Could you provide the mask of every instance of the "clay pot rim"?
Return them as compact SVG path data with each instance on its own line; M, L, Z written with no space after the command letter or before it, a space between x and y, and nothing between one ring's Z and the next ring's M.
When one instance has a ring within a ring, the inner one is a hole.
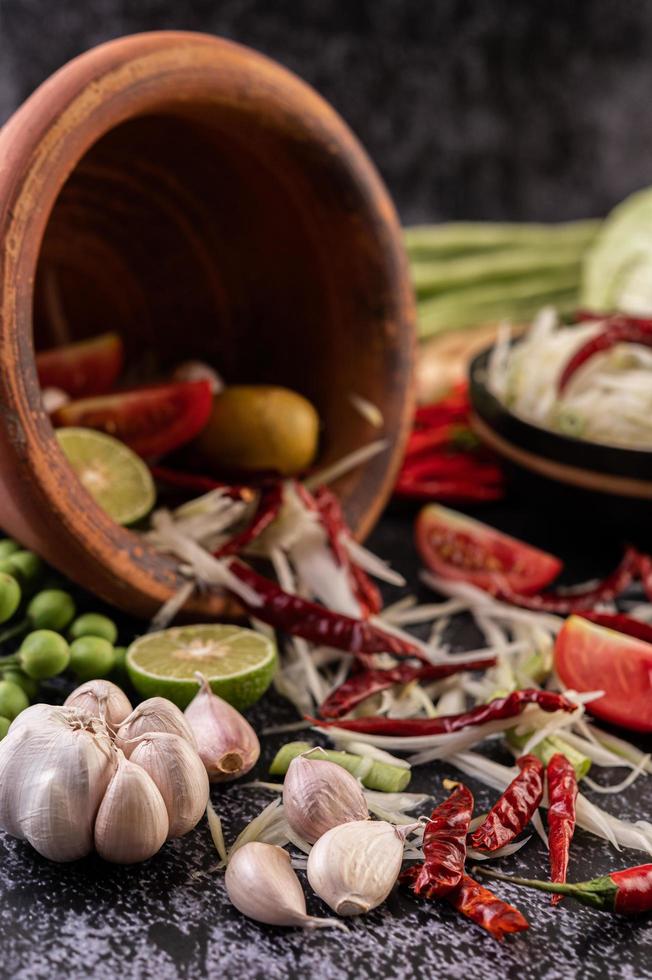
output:
M82 509L74 504L80 485L75 476L75 493L69 493L71 471L41 405L32 339L33 281L26 281L23 270L30 269L32 280L49 217L63 185L88 150L102 136L125 121L153 112L169 111L183 102L184 85L199 86L205 98L228 99L221 65L230 59L256 83L249 99L280 99L292 122L344 149L360 186L369 188L388 223L399 230L393 206L374 168L351 132L332 108L305 82L269 58L237 43L203 34L170 31L140 34L109 41L69 62L36 90L0 133L0 146L7 162L5 174L26 174L21 184L12 183L0 171L0 237L10 244L5 261L0 258L0 272L7 283L14 274L18 285L4 292L13 302L5 302L4 315L21 325L10 339L21 378L14 390L0 379L0 394L25 434L26 448L42 506L65 525L86 523L85 549L117 579L146 594L153 604L160 604L185 581L176 570L175 562L159 553L140 536L115 524L83 489L89 501ZM354 531L362 538L375 523L393 484L411 414L411 400L408 396L377 496ZM201 615L233 613L237 606L226 609L223 595L190 602ZM385 244L389 265L397 248L389 235ZM406 338L406 357L411 360L415 338ZM208 67L215 71L214 83L200 72ZM411 312L411 296L400 297Z

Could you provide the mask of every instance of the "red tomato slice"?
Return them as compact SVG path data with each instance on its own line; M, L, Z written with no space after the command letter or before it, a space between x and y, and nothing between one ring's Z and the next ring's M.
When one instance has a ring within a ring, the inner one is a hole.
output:
M36 353L36 366L41 387L57 387L73 398L103 394L111 390L122 370L124 355L122 340L118 334L108 333L93 338L42 352Z
M556 673L566 687L582 692L604 689L604 696L586 705L587 711L604 721L637 731L652 732L652 644L605 627L594 624L578 616L570 616L558 634L555 646L554 659Z
M51 418L56 426L79 426L101 430L118 438L144 458L163 456L193 439L205 426L212 411L213 397L210 381L204 380L157 385L71 402L56 411Z
M560 572L562 564L556 557L498 531L481 522L439 505L431 504L421 510L415 526L417 548L425 564L437 574L443 577L468 582L488 591L499 591L501 585L523 595L532 595L547 586Z

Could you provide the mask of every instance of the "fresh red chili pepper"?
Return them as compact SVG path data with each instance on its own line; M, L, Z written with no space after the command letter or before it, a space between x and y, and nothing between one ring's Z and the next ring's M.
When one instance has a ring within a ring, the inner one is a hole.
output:
M275 520L279 513L283 502L283 485L279 482L265 486L261 490L256 510L248 526L229 540L214 552L215 557L223 557L241 552L246 546L259 537L266 528Z
M434 665L414 666L404 663L388 669L371 669L359 671L353 674L328 696L319 709L323 718L337 718L346 714L362 701L374 694L390 688L396 684L407 684L414 680L437 680L465 671L485 669L495 665L496 659L487 660L460 662L448 665L444 664Z
M621 613L606 613L591 611L582 611L577 615L596 624L637 638L652 644L652 625Z
M477 872L491 878L554 894L570 896L581 903L603 911L613 912L624 915L632 915L652 911L652 864L646 864L618 871L586 881L574 883L559 883L516 877L485 868L475 868Z
M450 394L436 402L417 407L415 414L415 426L431 427L446 421L450 421L456 418L466 418L470 410L470 405L468 393L468 383L461 382L454 387Z
M502 499L504 492L500 485L480 485L470 481L452 480L436 480L418 481L404 480L401 476L395 488L395 493L400 496L430 501L439 500L462 502L468 502L493 501Z
M596 354L610 350L619 343L631 343L652 346L652 320L615 316L608 320L603 331L583 344L571 357L562 371L558 383L558 392L562 393L578 369Z
M328 487L322 486L315 490L313 500L329 540L330 545L340 566L346 569L355 595L365 616L380 612L383 606L381 593L364 570L352 561L342 541L343 537L351 534L343 515L339 499Z
M256 492L248 486L228 484L206 476L186 472L161 466L150 466L151 474L156 481L174 488L202 494L214 490L221 489L234 499L252 500Z
M518 690L462 713L431 718L397 719L377 716L331 721L312 721L321 727L336 727L360 733L402 737L444 734L455 732L470 726L476 726L490 721L514 717L522 713L528 704L537 704L543 711L550 712L561 710L570 712L576 710L576 705L557 692L533 689Z
M235 559L231 559L229 567L232 573L249 586L260 596L261 603L250 607L251 614L272 626L293 635L300 636L312 643L328 645L355 654L366 666L370 666L369 658L363 655L386 652L398 657L409 657L428 662L422 650L417 646L384 631L368 621L355 619L338 613L298 596L283 591L277 584Z
M539 805L543 795L543 766L540 760L533 755L527 755L518 759L516 763L521 770L490 810L483 822L472 834L471 841L474 847L486 851L494 851L512 842L529 822L534 812Z
M622 593L640 571L640 556L634 548L628 547L619 564L613 572L598 584L590 586L585 591L574 591L570 593L552 592L542 592L538 594L525 596L511 590L497 578L496 586L491 592L497 597L520 607L538 611L545 611L564 615L592 609L596 604L612 600Z
M563 754L557 752L549 761L546 770L549 803L548 818L549 856L552 882L566 883L571 841L574 833L576 818L576 800L578 792L577 777L573 766ZM558 894L552 897L552 905L561 901L562 896Z
M638 317L619 313L614 316L610 316L592 311L579 309L574 316L575 322L592 322L596 321L613 320L616 316L618 320L644 325L648 325L652 330L652 318Z
M446 901L454 908L487 931L494 939L501 940L507 935L524 931L529 928L529 923L518 910L495 895L468 875L464 873L460 885L445 896Z
M424 832L423 843L424 862L408 869L400 877L401 881L410 885L412 892L419 897L430 899L444 896L460 884L463 876L466 853L466 838L473 813L474 799L470 790L462 784L456 783L450 797L433 810Z

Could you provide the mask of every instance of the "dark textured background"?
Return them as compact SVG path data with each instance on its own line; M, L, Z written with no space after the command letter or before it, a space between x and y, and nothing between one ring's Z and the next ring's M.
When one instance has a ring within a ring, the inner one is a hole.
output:
M630 191L652 182L652 127L649 123L652 81L652 5L644 0L315 0L0 0L0 122L53 70L88 47L121 34L152 29L181 28L214 32L250 45L283 62L311 83L338 108L365 144L387 180L405 221L432 218L558 219L602 214Z

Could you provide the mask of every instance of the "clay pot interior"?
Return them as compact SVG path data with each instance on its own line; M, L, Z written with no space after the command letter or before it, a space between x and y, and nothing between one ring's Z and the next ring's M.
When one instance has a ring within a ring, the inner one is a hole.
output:
M126 348L126 384L161 378L183 359L199 358L212 364L228 382L279 383L301 392L315 403L323 424L320 462L328 463L379 435L350 405L349 393L359 393L382 407L390 447L374 461L339 481L337 488L352 526L362 536L375 520L390 488L410 412L411 300L395 218L379 181L356 143L350 152L298 130L276 113L265 117L246 100L202 98L199 89L191 99L175 99L166 90L136 114L110 127L84 151L59 186L42 237L33 288L33 340L37 350L111 330L121 332ZM125 576L124 552L139 568L133 582L117 584L118 567L103 571L91 586L110 601L139 614L152 612L177 581L167 560L151 554L131 533L112 526L109 532L122 556L119 575ZM58 557L45 547L45 556L73 578L88 584L88 566L78 555ZM220 607L197 600L194 612L214 615ZM71 509L84 490L77 484L61 507ZM107 533L107 521L97 513L98 534Z

